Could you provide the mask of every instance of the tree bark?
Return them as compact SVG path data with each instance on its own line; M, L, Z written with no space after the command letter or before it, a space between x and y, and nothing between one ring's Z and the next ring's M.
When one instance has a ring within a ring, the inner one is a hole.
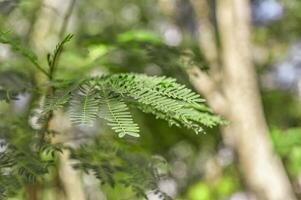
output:
M249 19L250 14L249 5L247 0L218 0L217 14L220 33L221 34L222 58L224 73L224 92L231 110L227 114L228 119L232 122L231 127L232 133L228 135L233 138L234 146L238 154L239 162L247 184L257 195L261 199L279 200L284 199L295 199L292 189L284 168L279 158L274 154L270 140L268 137L268 129L266 124L260 99L256 76L256 70L252 63L251 54Z
M274 154L268 132L261 103L256 75L256 71L251 59L250 26L250 6L247 0L217 0L217 15L218 27L220 34L220 40L222 48L221 56L222 74L222 82L216 82L210 77L208 77L196 67L187 71L195 88L207 98L209 104L215 111L224 116L230 121L230 125L223 130L224 139L233 146L237 153L240 166L245 181L250 190L254 192L259 199L266 200L292 200L296 199L284 168L279 158ZM212 83L210 89L201 86L207 78L207 83ZM206 47L202 45L202 49L206 51ZM201 12L196 6L196 12ZM216 88L221 89L219 92Z

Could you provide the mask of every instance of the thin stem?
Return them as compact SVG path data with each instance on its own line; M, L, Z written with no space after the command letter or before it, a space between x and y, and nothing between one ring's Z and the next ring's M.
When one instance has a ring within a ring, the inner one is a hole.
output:
M51 77L51 74L41 67L38 63L34 63L34 66L41 72L49 78Z

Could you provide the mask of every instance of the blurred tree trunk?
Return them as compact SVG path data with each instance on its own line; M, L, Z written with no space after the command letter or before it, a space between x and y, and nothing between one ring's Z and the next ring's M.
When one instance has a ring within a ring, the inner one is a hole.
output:
M52 52L56 45L64 36L65 32L69 26L68 25L71 18L71 14L75 4L75 0L67 0L63 1L59 0L42 0L42 5L37 15L38 16L33 26L30 38L30 43L37 52L41 55L46 57L47 52ZM58 186L54 199L79 200L84 200L85 197L81 181L76 171L72 167L68 159L69 155L68 151L64 150L60 156L58 170L58 180L55 180ZM48 124L49 129L54 130L65 135L60 135L57 137L68 137L68 133L70 132L70 123L64 115L60 112L56 112L50 120ZM53 138L53 142L61 139L57 138ZM58 187L62 186L62 188Z
M42 55L47 53L52 52L56 45L64 36L66 30L70 30L74 29L74 15L75 14L71 15L75 4L75 0L67 0L63 1L59 0L41 0L41 4L40 9L37 14L37 17L32 28L30 38L30 42L34 49L38 51Z
M240 166L244 179L251 191L255 193L258 199L271 200L291 200L296 199L284 168L279 158L274 154L268 133L268 129L265 120L260 98L256 75L256 70L252 62L251 54L250 31L250 6L247 0L217 0L217 13L218 29L220 34L221 50L221 65L217 71L217 61L212 60L212 56L206 54L207 50L211 52L213 43L209 41L208 45L208 38L213 38L214 36L208 37L208 30L200 40L200 45L213 68L206 74L196 67L187 71L195 88L207 98L210 105L216 112L224 116L230 121L230 125L223 130L223 136L227 143L233 146L237 153ZM209 8L206 0L191 0L196 13L208 13ZM210 21L208 16L197 14L199 22L206 25ZM213 28L207 25L207 28ZM207 40L206 42L202 42L202 40Z

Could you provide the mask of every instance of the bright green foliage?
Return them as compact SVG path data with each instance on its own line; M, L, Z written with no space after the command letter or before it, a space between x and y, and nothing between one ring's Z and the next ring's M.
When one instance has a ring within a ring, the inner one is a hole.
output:
M150 77L145 75L128 73L130 74L119 74L109 75L93 78L88 78L80 84L78 88L72 91L58 90L54 96L50 96L44 110L51 111L62 107L63 105L68 104L71 120L74 124L92 125L98 116L108 121L108 125L121 137L126 135L139 136L139 128L134 122L128 107L128 103L136 108L140 109L144 112L153 114L158 118L166 120L172 125L193 129L196 133L203 132L203 126L211 127L222 123L222 119L211 114L209 109L203 104L204 100L196 94L184 86L177 83L174 79L163 77Z
M54 110L56 110L60 108L64 108L62 107L70 100L72 92L74 92L75 89L77 89L79 83L76 82L76 84L68 84L67 82L67 87L64 83L63 85L59 84L55 87L60 87L61 89L55 93L57 94L55 95L48 95L43 110L44 113L50 112Z
M139 129L138 125L134 122L127 106L123 101L122 99L114 98L109 98L108 96L104 96L101 100L100 107L100 112L99 117L104 119L108 121L108 125L117 133L119 134L119 137L123 137L127 134L131 136L138 137L139 135Z
M286 160L286 164L290 174L294 177L298 177L301 169L301 129L299 128L291 128L285 131L282 131L278 129L273 129L271 134L276 152L284 159Z
M47 59L49 68L49 75L52 80L59 57L63 49L63 46L72 39L73 35L69 34L57 45L53 53L47 55Z
M95 84L91 84L87 81L79 86L78 90L73 94L73 97L70 103L70 113L71 121L76 124L79 124L92 125L96 118L98 111L98 103L97 98L96 100L97 95L95 87Z
M227 199L227 197L231 196L231 194L235 193L239 187L239 183L238 181L235 177L227 175L224 175L220 177L219 178L215 183L210 185L211 184L206 183L206 181L201 181L192 186L188 191L187 194L188 199L195 200L202 200L223 199Z

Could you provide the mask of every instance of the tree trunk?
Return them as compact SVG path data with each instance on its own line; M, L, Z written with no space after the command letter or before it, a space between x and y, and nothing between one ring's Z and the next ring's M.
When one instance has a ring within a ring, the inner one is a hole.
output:
M250 190L254 192L259 199L270 200L292 200L296 199L284 168L279 158L274 154L268 133L268 129L265 120L260 98L256 76L256 71L251 59L250 28L250 14L249 5L247 0L217 0L217 13L218 29L220 33L220 40L222 48L221 56L222 74L221 73L222 82L217 82L206 74L203 73L196 67L187 71L195 88L200 92L208 99L208 103L220 114L225 116L230 122L229 126L223 129L223 135L226 143L231 144L237 153L240 166L245 181ZM199 8L195 7L196 12L202 12ZM202 46L202 50L206 51L206 47Z
M56 45L64 36L66 30L67 30L69 19L70 21L72 11L74 7L75 0L67 0L63 1L59 0L42 0L42 6L38 14L39 17L35 23L33 27L31 38L30 42L34 49L42 55L46 55L47 52L52 52ZM57 191L56 199L77 200L85 200L85 196L82 185L81 181L77 173L72 167L70 162L68 158L70 153L66 150L64 150L59 159L58 174L58 181L57 181L63 192ZM56 131L63 134L51 139L53 143L57 142L55 141L61 139L57 137L68 137L70 130L70 123L64 115L60 112L56 112L53 116L48 123L48 128Z

